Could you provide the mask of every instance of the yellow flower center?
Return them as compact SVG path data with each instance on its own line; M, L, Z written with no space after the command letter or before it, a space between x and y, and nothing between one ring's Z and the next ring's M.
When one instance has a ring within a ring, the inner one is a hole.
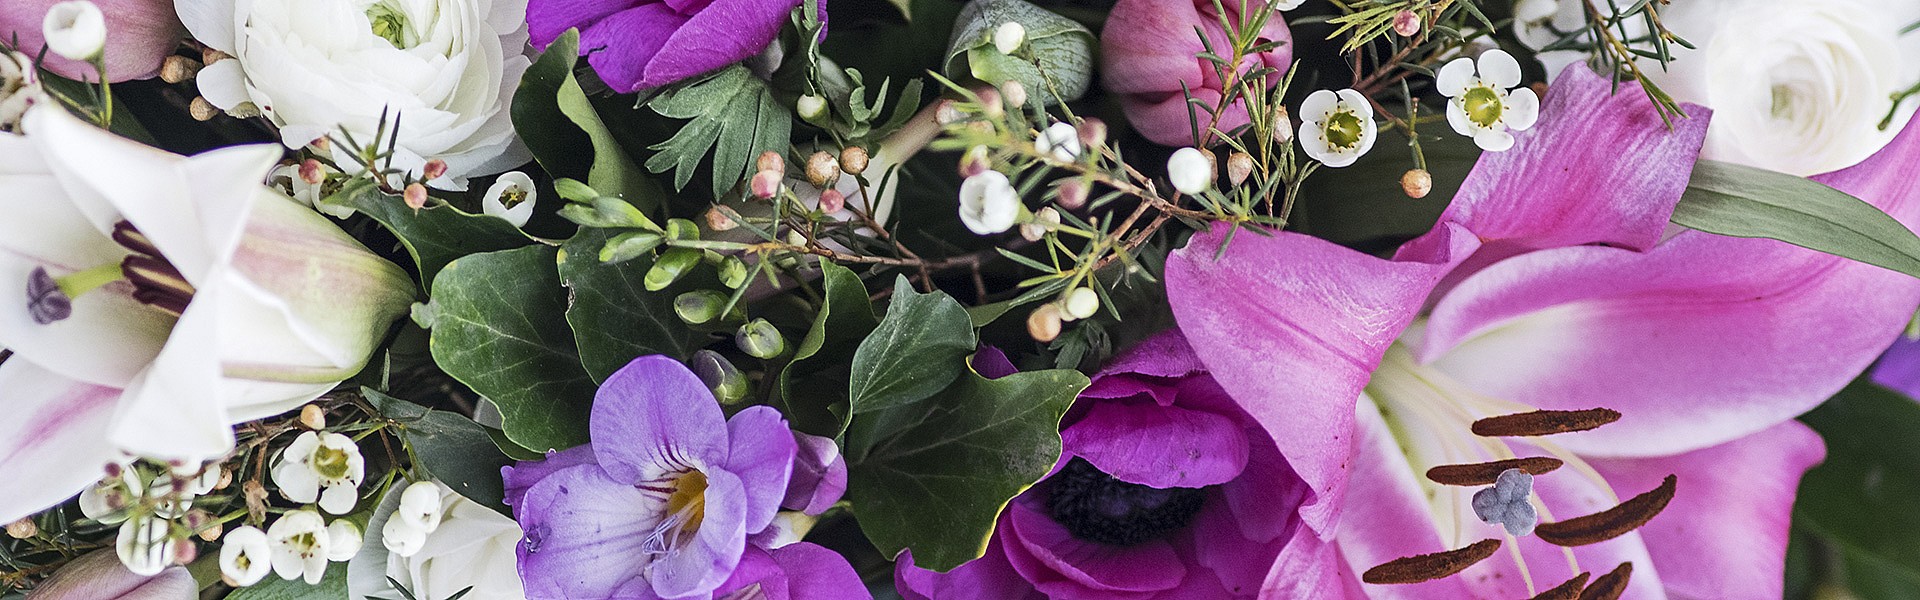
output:
M311 465L315 472L325 480L334 481L347 479L349 472L349 457L346 451L326 446L321 446L314 451L311 458Z
M1362 137L1362 124L1360 118L1352 111L1344 108L1337 110L1328 116L1323 123L1323 131L1326 141L1335 148L1342 149L1350 149L1358 146Z
M1491 127L1499 122L1502 116L1504 105L1498 93L1493 89L1484 85L1470 88L1462 97L1462 103L1469 120L1482 127Z

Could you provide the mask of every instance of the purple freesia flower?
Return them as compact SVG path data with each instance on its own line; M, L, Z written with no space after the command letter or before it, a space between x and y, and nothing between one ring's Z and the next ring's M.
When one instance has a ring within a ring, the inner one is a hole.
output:
M803 0L530 0L528 8L529 31L534 44L543 49L569 29L580 29L579 50L602 80L618 92L629 92L669 84L740 62L763 51L772 42L789 15ZM820 1L820 12L824 16L827 2Z
M831 438L795 432L797 452L788 490L781 504L782 508L816 516L826 511L844 495L848 484L847 464L839 448Z
M1484 539L1505 539L1505 549L1457 575L1410 585L1363 585L1371 598L1527 597L1586 572L1595 576L1632 563L1626 598L1780 598L1787 532L1797 480L1824 455L1820 437L1793 419L1847 384L1895 339L1920 302L1920 282L1894 272L1774 241L1665 231L1703 141L1709 111L1695 106L1669 130L1642 94L1575 65L1554 82L1536 129L1524 133L1510 152L1485 154L1434 229L1383 260L1301 234L1241 235L1216 258L1225 230L1203 233L1169 259L1166 277L1173 314L1202 362L1262 426L1311 489L1299 517L1343 558L1346 583L1290 586L1275 597L1339 597L1354 574L1397 558L1462 547ZM1423 474L1436 465L1485 462L1517 456L1551 456L1567 466L1533 477L1530 500L1546 522L1598 513L1677 474L1676 493L1657 518L1618 537L1568 550L1531 536L1514 539L1473 511L1474 487L1440 485ZM1873 159L1814 179L1870 202L1911 227L1920 221L1920 126L1910 127ZM1537 410L1595 409L1617 409L1620 420L1588 431L1528 438L1478 436L1469 424L1484 417Z
M831 550L813 544L800 542L769 550L749 546L736 571L714 594L715 598L727 600L871 600L871 596L857 574L844 558Z
M518 550L520 570L529 598L708 598L734 574L747 548L747 536L768 526L785 496L795 452L795 438L775 408L752 406L727 419L704 383L681 363L664 356L639 357L608 378L597 393L590 420L591 448L553 454L554 460L523 465L505 473L517 518L527 535Z
M1874 383L1902 393L1911 398L1920 398L1920 341L1903 338L1894 343L1881 357L1871 373L1871 379Z
M1123 599L1251 598L1258 594L1272 566L1302 561L1300 554L1319 546L1293 513L1308 491L1258 425L1226 395L1177 332L1168 332L1139 345L1098 373L1063 422L1063 457L1052 475L1013 500L1002 514L985 556L943 574L915 567L909 552L902 555L896 571L896 586L908 600ZM975 359L975 369L990 378L1014 371L1000 352L984 348ZM1289 541L1303 532L1309 539L1296 546Z

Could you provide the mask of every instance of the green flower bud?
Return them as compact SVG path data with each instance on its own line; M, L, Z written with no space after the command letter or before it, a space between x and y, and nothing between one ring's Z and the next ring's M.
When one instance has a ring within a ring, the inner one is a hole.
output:
M735 342L739 349L751 356L762 359L771 359L779 356L785 352L786 348L784 339L776 327L764 319L755 319L740 328L735 337Z
M720 317L730 298L727 294L712 290L703 289L684 293L675 298L674 310L681 320L690 324L701 324L710 322Z
M662 254L644 277L644 287L649 291L658 291L669 286L690 271L700 262L701 251L684 248L673 248Z
M690 360L692 370L713 392L716 398L720 403L729 405L737 403L746 398L751 389L747 376L723 356L716 352L704 349L696 352Z

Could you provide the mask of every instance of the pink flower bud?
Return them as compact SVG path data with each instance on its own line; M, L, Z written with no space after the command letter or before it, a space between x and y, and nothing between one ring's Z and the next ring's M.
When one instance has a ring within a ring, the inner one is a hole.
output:
M1411 37L1419 33L1421 25L1421 21L1418 15L1410 10L1401 10L1393 19L1392 26L1395 32L1403 37Z
M426 205L428 198L428 191L424 185L416 182L408 185L403 192L403 199L407 206L417 211L421 209Z
M822 212L829 213L834 213L844 209L846 201L844 195L836 189L827 189L820 194L819 201L819 208Z
M443 160L437 159L432 159L426 162L422 170L423 179L432 180L438 179L445 175L448 169L448 165Z
M754 175L750 182L750 192L754 197L764 200L770 200L778 195L784 182L784 173L778 170L761 170Z
M785 168L783 156L779 153L774 151L765 151L757 158L756 165L757 170L762 171L768 171L783 172Z
M1103 145L1106 140L1108 132L1107 127L1101 119L1089 117L1082 120L1077 129L1081 143L1088 151L1093 152Z
M310 185L319 185L325 180L325 171L323 165L318 161L314 159L306 159L299 164L298 175L302 181Z
M964 155L959 166L960 175L964 178L971 177L987 170L992 166L988 149L983 145L971 147Z
M1211 65L1201 60L1197 68L1195 55L1205 51L1195 30L1203 31L1214 50L1229 48L1228 37L1213 14L1214 0L1120 0L1113 7L1102 34L1101 71L1105 88L1118 95L1128 120L1148 139L1167 146L1193 145L1187 100L1182 93L1182 81L1197 100L1213 107L1222 96L1223 82L1214 77ZM1236 68L1241 71L1263 66L1276 69L1264 83L1276 86L1293 59L1291 36L1283 18L1270 18L1261 33L1264 39L1284 42L1271 51L1246 57ZM1236 102L1220 115L1217 129L1228 132L1249 122L1244 103ZM1198 113L1202 136L1210 119L1205 112ZM1231 7L1226 19L1237 26L1241 19ZM1254 2L1255 10L1267 10L1264 2Z
M1057 202L1063 208L1070 210L1078 209L1086 204L1090 190L1087 182L1083 179L1076 177L1061 180L1055 185L1058 197Z

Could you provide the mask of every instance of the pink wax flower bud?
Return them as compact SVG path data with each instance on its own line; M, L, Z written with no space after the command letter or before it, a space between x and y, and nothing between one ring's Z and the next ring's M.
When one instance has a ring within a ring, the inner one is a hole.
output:
M1197 101L1214 107L1222 97L1223 83L1209 61L1195 56L1205 50L1194 29L1204 31L1210 46L1223 53L1230 47L1211 0L1120 0L1113 8L1101 37L1103 84L1119 96L1128 121L1148 139L1167 146L1194 146L1186 99L1182 92L1183 83ZM1266 78L1266 86L1277 85L1293 58L1290 30L1278 14L1271 16L1263 30L1265 39L1285 42L1271 51L1248 56L1236 68L1241 72L1264 66L1278 69ZM1226 133L1249 122L1244 103L1236 102L1220 115L1216 128ZM1227 1L1227 20L1237 26L1241 22L1240 3ZM1211 117L1203 111L1196 112L1203 138ZM1248 11L1271 11L1265 2L1251 2Z

